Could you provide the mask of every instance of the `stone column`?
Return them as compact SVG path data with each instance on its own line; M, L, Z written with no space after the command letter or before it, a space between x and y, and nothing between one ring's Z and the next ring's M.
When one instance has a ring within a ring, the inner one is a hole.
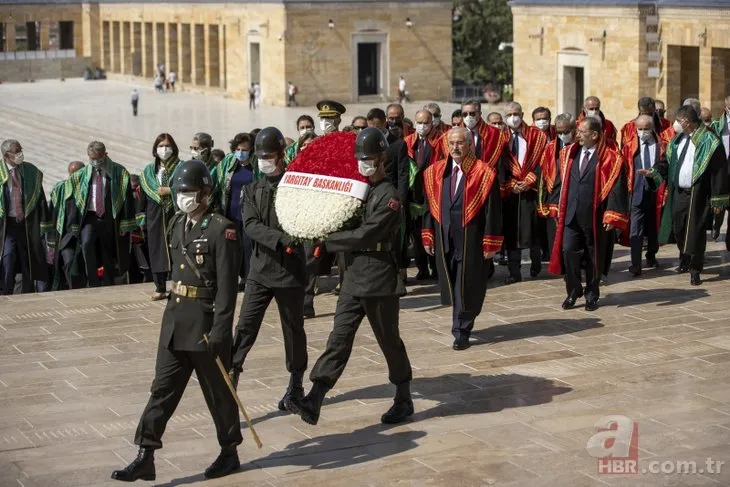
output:
M227 88L226 81L226 59L225 55L226 37L226 27L224 24L220 24L218 28L218 42L219 84L220 87L225 90Z
M180 68L178 72L180 80L185 83L191 83L193 79L192 76L192 58L193 54L191 49L192 33L191 24L180 24L179 46L179 52Z
M13 52L16 48L16 43L15 39L16 35L16 24L13 22L9 22L5 24L6 32L6 47L8 52Z
M699 48L699 97L703 107L709 107L712 101L712 48L702 45Z
M708 101L708 107L716 117L724 111L724 100L726 96L730 96L730 84L728 80L730 76L730 49L722 48L712 48L711 77L711 97Z
M163 37L164 35L163 44L163 49L166 66L166 72L168 75L171 70L171 57L170 50L171 52L170 37L170 24L166 22L163 25Z
M211 65L213 61L210 55L210 27L208 23L204 24L203 33L204 43L203 41L204 63L204 72L205 76L204 80L206 88L211 86Z
M116 33L118 33L118 22L114 21L110 21L109 23L109 60L107 68L111 72L118 72L118 46Z
M142 52L143 76L147 78L153 78L155 73L153 49L153 24L150 22L144 22L142 25L143 28L142 33L142 46L143 50Z
M191 84L197 84L197 73L199 69L198 50L196 43L203 41L196 38L197 24L190 24L190 45L189 43L190 51L190 80Z
M39 21L40 29L40 50L43 51L49 50L50 46L50 32L51 22L47 21Z
M158 44L160 41L157 27L157 23L152 23L152 63L154 67L154 71L156 71L161 61L159 58L159 53Z
M681 97L681 46L670 45L666 47L666 54L664 58L665 66L665 79L664 83L666 91L666 97L665 102L668 113L680 106L682 102Z

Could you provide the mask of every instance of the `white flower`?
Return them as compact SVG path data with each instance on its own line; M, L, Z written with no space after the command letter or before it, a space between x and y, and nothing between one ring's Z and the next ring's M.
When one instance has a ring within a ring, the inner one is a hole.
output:
M290 236L308 240L324 238L328 235L342 229L343 225L354 216L363 203L359 199L338 194L291 187L279 187L276 192L275 203L275 211L282 229Z

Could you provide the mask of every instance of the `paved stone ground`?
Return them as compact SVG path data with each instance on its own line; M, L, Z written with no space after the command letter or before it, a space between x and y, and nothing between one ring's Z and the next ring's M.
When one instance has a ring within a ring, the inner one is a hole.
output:
M730 461L730 337L728 309L730 282L724 245L711 243L708 250L705 284L690 288L687 276L672 273L677 250L666 246L659 255L663 270L647 270L641 278L629 279L625 251L618 249L616 262L598 312L560 310L564 292L561 280L546 278L503 287L504 267L494 277L474 334L474 346L463 352L451 351L450 310L439 307L434 286L414 286L401 302L401 330L414 367L415 417L406 424L390 427L379 425L379 417L389 406L393 392L383 360L368 324L364 323L343 378L327 398L319 425L312 427L275 409L287 383L278 315L272 304L241 381L240 394L265 445L258 451L244 425L243 471L208 485L437 486L665 486L730 485L730 464L717 473L707 473L705 460ZM0 486L110 486L109 473L130 461L137 452L131 443L152 379L162 305L148 301L151 284L0 298ZM48 154L47 168L66 158L96 134L73 124L104 128L103 134L120 133L113 150L143 150L150 134L141 132L139 142L123 142L130 137L116 108L106 124L107 111L97 103L105 97L93 87L72 102L89 106L83 114L66 110L72 96L59 83L57 95L45 93L38 85L0 87L1 137L11 128L34 158ZM217 453L214 429L194 379L165 435L165 448L157 454L158 486L195 484ZM601 417L620 414L638 422L639 471L662 467L671 472L677 462L697 462L694 474L641 474L631 476L598 474L596 460L587 454L586 445ZM331 327L335 298L325 293L315 300L319 317L306 323L311 365L322 350ZM230 102L206 99L200 120L217 120L207 111ZM64 116L72 121L63 124L52 118Z

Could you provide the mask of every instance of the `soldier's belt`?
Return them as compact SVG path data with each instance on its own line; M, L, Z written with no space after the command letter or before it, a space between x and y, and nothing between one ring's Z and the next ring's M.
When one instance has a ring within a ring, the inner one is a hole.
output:
M180 282L173 282L171 288L171 292L179 296L180 296L192 299L213 299L214 295L213 290L208 288L185 285Z
M389 251L393 250L393 246L391 242L387 242L376 243L375 247L364 249L360 249L356 252L370 252Z

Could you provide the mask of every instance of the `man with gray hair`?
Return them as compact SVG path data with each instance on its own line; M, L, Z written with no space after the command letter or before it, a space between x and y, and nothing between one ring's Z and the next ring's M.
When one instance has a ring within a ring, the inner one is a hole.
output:
M129 233L136 227L134 199L130 183L130 176L125 168L108 157L105 145L97 140L88 145L87 153L90 164L70 176L70 183L75 204L72 208L72 214L64 217L69 218L72 226L79 229L79 244L83 259L87 281L90 287L114 284L115 277L124 277L129 268L130 253L129 249L130 237ZM59 204L59 210L65 209Z
M556 137L547 144L542 156L540 166L540 175L538 185L538 215L546 220L546 235L549 252L552 251L557 226L559 195L559 190L554 190L560 186L560 166L559 162L561 151L575 141L576 127L576 121L574 115L567 113L556 115L555 122Z
M700 112L701 114L701 103L699 99L695 98L686 98L683 103L683 106L691 106L699 116Z
M212 153L214 142L210 134L202 132L199 132L194 135L190 148L190 155L191 159L203 161L210 170L217 164L213 157Z
M436 103L432 102L427 104L423 107L424 110L428 110L431 114L433 118L432 123L433 129L430 137L434 139L442 136L451 129L451 125L444 123L442 119L442 114L440 106Z
M46 231L47 203L42 184L43 174L31 163L25 162L22 146L17 140L7 139L0 146L1 157L0 166L0 234L3 244L0 250L0 294L13 295L15 288L16 269L20 269L22 277L21 292L26 293L46 290L48 275L44 249L41 234Z
M703 269L704 257L706 246L706 225L712 213L721 214L728 205L728 180L727 159L720 140L701 123L698 113L690 103L677 110L674 126L678 133L667 148L668 174L665 178L657 171L652 170L650 175L658 185L663 181L667 181L668 191L667 201L662 214L659 237L659 243L669 243L671 238L679 246L680 260L677 273L690 272L690 284L696 286L702 283L700 275Z
M504 279L507 285L522 281L521 268L521 257L523 248L529 250L531 262L530 275L533 279L540 273L542 257L541 236L537 212L539 163L543 155L547 142L547 137L543 131L537 127L527 125L523 120L524 115L521 105L516 102L509 102L505 108L505 119L510 139L509 144L505 151L500 180L503 187L503 229L505 249L507 253L509 275Z
M615 125L609 120L605 116L601 109L601 102L599 98L595 96L588 96L584 101L583 108L577 119L577 123L579 124L587 117L596 117L601 121L603 139L604 143L609 144L612 142L616 142L617 136L617 130Z
M638 276L642 274L641 255L644 237L648 242L646 256L646 267L654 268L659 266L656 258L656 254L659 248L658 241L658 222L657 215L661 213L662 205L662 198L657 197L658 190L664 189L658 187L653 180L647 177L654 170L665 176L667 172L667 163L665 155L666 144L659 135L655 123L656 118L645 113L637 117L634 124L638 143L625 144L622 148L622 157L629 170L627 174L630 202L629 244L631 251L631 264L628 271L634 276Z
M454 127L446 134L449 150L449 156L427 167L424 173L424 189L429 208L424 217L422 240L426 254L435 255L442 304L453 306L452 320L453 350L466 350L470 345L470 336L476 318L481 311L486 292L486 282L493 269L492 258L502 245L502 201L500 196L498 170L494 165L486 164L475 156L471 130L461 127Z

